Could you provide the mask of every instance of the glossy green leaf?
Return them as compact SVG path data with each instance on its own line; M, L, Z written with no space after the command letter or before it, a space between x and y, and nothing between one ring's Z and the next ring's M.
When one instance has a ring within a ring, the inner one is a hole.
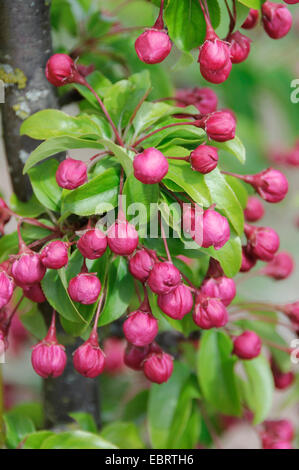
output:
M12 211L23 217L31 217L35 218L39 216L45 212L45 211L44 207L40 204L35 195L32 196L28 202L23 202L18 199L16 195L16 194L13 193L10 199L10 207Z
M101 437L114 444L119 448L124 449L144 449L144 444L140 437L139 432L135 424L131 422L122 422L118 421L109 424L104 427L101 432Z
M42 143L31 153L24 166L23 173L26 174L30 168L48 157L56 154L60 152L66 151L70 149L90 148L99 149L103 149L103 145L99 142L63 135L63 136L51 138L47 140Z
M247 376L247 381L245 385L245 399L250 409L254 414L253 424L256 425L262 422L267 416L272 406L273 390L274 389L272 373L270 367L269 362L264 356L260 356L254 359L241 361L243 362L243 366Z
M237 197L231 188L227 183L224 177L221 173L217 167L216 169L209 173L204 176L204 180L210 192L212 198L212 202L216 204L216 208L221 210L224 214L229 220L237 233L240 235L243 233L244 221L244 215L243 210Z
M97 434L77 430L77 431L64 432L57 434L51 436L44 440L40 448L43 449L118 449L113 444L105 440Z
M202 251L209 254L214 258L219 261L224 272L226 276L231 278L235 276L239 273L241 265L242 259L242 250L241 241L239 237L232 237L220 250L216 250L212 247L206 249L202 249Z
M241 3L248 7L248 8L259 9L261 8L261 0L237 0Z
M99 327L108 324L122 316L126 310L131 300L133 294L134 288L133 278L129 272L127 262L123 257L118 257L109 265L107 294L105 304L101 313L99 321Z
M59 187L56 181L56 177L55 177L59 162L54 159L50 159L33 168L31 168L28 172L34 193L38 201L42 204L47 208L54 211L59 211L62 192L62 188Z
M150 203L154 204L158 202L159 194L159 188L158 184L144 184L137 180L133 174L126 179L123 191L123 195L126 196L126 206L127 210L126 214L129 221L134 217L138 217L139 225L145 224L150 218Z
M40 449L44 441L51 436L55 436L55 433L54 433L50 431L40 431L29 434L28 436L27 436L23 446L21 447L24 449Z
M197 368L198 379L202 393L205 399L213 408L222 413L235 416L239 416L241 412L241 406L240 397L238 392L236 378L234 372L234 368L236 360L231 354L233 347L231 339L224 332L213 329L208 331L204 331L202 335L200 347L198 355Z
M211 141L211 144L216 147L220 149L224 150L233 155L243 164L245 163L246 159L246 150L242 142L237 135L234 139L225 142L221 142Z
M105 139L101 139L100 143L101 142L105 148L111 151L122 166L124 169L127 176L129 176L133 171L133 164L134 152L130 151L127 150L121 147L110 140Z
M97 431L97 427L94 420L93 416L91 414L83 412L73 412L69 414L70 417L75 420L78 425L79 425L81 430L89 432L96 433Z
M40 340L46 336L47 330L46 324L43 316L39 310L36 304L32 304L32 308L24 312L24 310L22 307L22 311L19 317L20 320L26 329L28 331L38 339Z
M117 200L119 185L119 180L118 171L114 168L112 168L95 177L90 181L84 185L74 190L70 191L65 190L63 194L61 212L63 217L73 214L83 216L87 216L101 214L117 206Z
M22 123L20 130L21 135L27 135L34 139L40 140L67 135L75 137L87 136L95 139L102 135L99 126L87 115L82 114L75 117L58 110L52 109L46 109L33 114Z
M8 413L3 415L5 427L5 436L7 447L15 449L27 435L35 431L35 427L31 419L22 416L18 414L14 415Z

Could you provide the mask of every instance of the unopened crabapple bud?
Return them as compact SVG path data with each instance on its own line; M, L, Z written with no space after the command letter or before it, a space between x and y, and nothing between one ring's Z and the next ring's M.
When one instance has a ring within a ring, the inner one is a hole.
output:
M40 255L33 252L23 254L16 260L15 260L12 266L12 275L17 285L21 286L29 286L40 282L43 278L46 272L46 268L41 261Z
M184 284L180 284L170 293L158 296L158 305L163 312L170 317L174 319L180 320L187 314L192 310L193 304L193 297L191 292L189 288Z
M122 373L125 367L124 360L125 341L123 339L116 337L110 337L106 338L103 344L103 349L105 357L105 372L112 375Z
M130 258L129 263L129 271L135 278L144 283L147 279L155 263L154 258L149 254L147 250L143 249L138 251Z
M155 264L149 275L148 280L148 285L153 292L159 295L167 294L171 292L180 284L181 278L180 271L170 262L160 262Z
M193 319L196 325L203 329L210 329L214 327L218 328L225 326L228 321L228 313L224 305L220 299L207 297L207 296L200 294L196 299L194 311L193 315Z
M232 66L230 58L230 53L229 46L226 42L221 40L217 36L213 39L207 39L204 43L200 48L199 56L198 61L200 65L200 69L201 73L205 79L212 83L218 84L224 82L228 77L230 73Z
M295 324L299 325L299 301L295 302L284 305L281 309L281 311L288 316L291 321Z
M273 260L269 262L266 266L261 269L261 273L276 280L282 280L288 278L292 273L294 269L294 264L293 257L289 253L285 252L279 252L274 256Z
M76 349L73 355L73 361L74 367L76 371L85 377L94 378L101 374L104 370L105 364L105 356L99 345L98 340L97 333L92 332L90 336L87 341L83 343L80 347Z
M247 330L240 335L234 338L233 342L234 344L233 353L239 358L247 360L255 358L259 355L261 351L262 343L260 338L255 332Z
M23 293L25 297L37 303L42 303L46 301L46 298L42 290L40 283L36 283L38 284L34 284L31 286L23 286Z
M265 432L268 436L268 437L274 441L284 441L291 442L293 439L295 434L294 431L294 427L291 421L287 419L282 419L278 420L268 420L263 423L264 425Z
M138 245L139 240L137 231L133 225L126 221L119 220L109 227L107 234L107 239L109 247L113 253L124 256L132 254L134 252Z
M190 160L192 169L199 172L199 173L206 174L210 172L216 168L218 163L218 152L217 148L203 144L192 151L190 155Z
M150 345L147 345L143 347L138 347L128 343L127 347L124 354L124 363L130 368L134 370L142 370L143 366L143 362L147 356L150 350Z
M290 12L285 5L267 1L262 5L262 19L264 28L267 34L273 39L279 39L287 35L291 28L292 24L292 16Z
M249 196L248 199L246 207L244 211L245 219L249 222L255 222L261 219L264 215L264 208L262 203L257 196Z
M158 323L156 319L150 312L146 312L141 310L137 310L131 313L130 313L123 325L124 334L129 343L133 344L135 346L142 347L152 343L157 335L158 331Z
M236 294L236 286L234 280L223 276L215 278L209 278L204 281L200 288L200 292L208 297L213 297L217 298L221 300L226 307L231 303L234 298Z
M56 178L57 184L61 187L65 189L72 190L77 188L87 182L87 166L85 162L78 160L73 159L68 157L63 161L59 164L56 174Z
M216 111L218 103L218 98L215 92L211 89L207 87L200 88L196 88L190 89L179 89L176 94L177 102L177 106L183 107L190 105L194 105L202 115L208 114Z
M264 200L271 203L275 203L279 202L284 199L288 191L288 181L284 174L280 171L273 168L269 168L259 173L254 175L246 175L241 178L246 182L252 185L254 188Z
M284 390L288 388L293 384L295 377L293 372L282 372L277 365L273 359L271 361L271 368L273 376L275 387L276 389L280 390Z
M256 264L257 260L250 252L250 248L249 250L247 246L243 246L242 249L242 260L241 265L240 272L249 272Z
M244 29L248 30L253 29L256 25L258 21L259 17L259 11L251 8L247 17L241 27Z
M167 32L167 31L159 29L151 28L143 32L136 40L135 45L135 49L138 56L141 61L147 64L156 64L162 62L169 54L172 48L172 44Z
M156 149L151 147L136 155L133 162L134 174L135 178L141 182L145 184L152 184L159 183L166 175L168 171L169 165L166 157L160 151Z
M245 224L244 230L248 241L248 246L249 252L255 257L260 260L265 261L271 262L279 248L280 240L278 235L271 227L256 227Z
M77 244L78 249L85 258L94 260L99 258L103 255L106 250L107 246L107 238L105 234L101 230L94 228L95 229L90 229L85 232L80 238Z
M242 34L241 34L238 30L230 35L228 39L231 45L230 50L230 57L233 64L237 64L242 62L246 60L250 52L251 44L251 40L246 36Z
M12 297L14 289L14 282L12 278L4 271L0 270L0 309L1 309L6 305L8 304Z
M219 213L213 209L209 209L204 211L203 218L203 239L202 246L205 248L212 246L217 250L221 248L226 244L230 237L230 231L229 224L226 218Z
M60 240L56 240L51 242L44 247L40 254L40 258L44 266L48 268L55 269L60 269L68 264L68 244Z
M4 226L9 222L11 217L9 213L7 211L8 207L4 200L0 197L0 234L4 235Z
M205 130L209 138L218 142L223 142L234 139L235 135L236 127L236 120L230 112L226 111L216 111L208 117L205 123Z
M81 78L80 74L78 71L75 63L71 57L62 53L58 53L51 56L47 63L45 72L47 80L54 86L59 87L71 83L81 83Z
M155 383L160 384L168 381L172 374L173 370L173 358L168 354L162 351L161 352L149 354L145 360L143 364L143 369L144 373L148 380Z
M101 289L101 282L95 274L89 273L80 273L75 277L70 280L68 288L68 292L70 296L73 301L81 303L85 305L89 305L95 303L100 293Z

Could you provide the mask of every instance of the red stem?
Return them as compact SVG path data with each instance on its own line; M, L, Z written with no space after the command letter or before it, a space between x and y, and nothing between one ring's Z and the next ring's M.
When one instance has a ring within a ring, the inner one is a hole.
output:
M161 234L163 241L168 260L170 262L172 262L171 256L169 250L166 238L165 232L161 215L161 212L159 215L161 231Z
M98 322L102 305L104 297L104 291L103 291L99 299L99 303L98 304L95 318L94 323L90 337L95 336L97 339L98 337L97 330Z
M52 318L50 327L49 328L48 332L44 340L45 342L50 343L57 343L56 330L56 313L54 309L53 311Z
M164 29L163 12L164 4L164 0L161 0L159 14L157 19L153 27L157 29Z

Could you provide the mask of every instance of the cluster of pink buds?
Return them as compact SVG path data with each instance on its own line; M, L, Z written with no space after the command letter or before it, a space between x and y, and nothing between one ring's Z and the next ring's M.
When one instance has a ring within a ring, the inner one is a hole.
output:
M216 94L212 89L205 87L201 88L185 89L178 89L175 97L177 106L181 107L185 107L189 105L194 105L198 110L200 114L204 115L212 113L216 111L218 104L218 98Z
M294 429L292 424L289 420L285 419L279 420L268 420L263 423L263 428L261 432L262 445L263 449L292 449L292 441L294 437Z

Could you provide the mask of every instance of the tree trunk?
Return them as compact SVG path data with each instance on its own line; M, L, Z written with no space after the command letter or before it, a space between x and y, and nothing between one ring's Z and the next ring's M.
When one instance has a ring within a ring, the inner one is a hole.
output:
M29 115L46 108L57 108L57 97L53 88L46 79L44 71L46 63L52 52L49 10L49 0L0 0L0 79L5 83L5 101L2 107L3 134L7 160L13 187L19 199L25 201L29 199L31 194L31 189L28 178L22 175L24 163L32 150L38 145L39 142L18 134L22 120ZM68 347L68 365L64 374L58 379L44 381L44 405L46 416L46 421L49 426L60 426L69 420L68 414L73 411L83 411L91 413L99 423L99 398L98 381L85 379L73 370L71 358L72 347Z

